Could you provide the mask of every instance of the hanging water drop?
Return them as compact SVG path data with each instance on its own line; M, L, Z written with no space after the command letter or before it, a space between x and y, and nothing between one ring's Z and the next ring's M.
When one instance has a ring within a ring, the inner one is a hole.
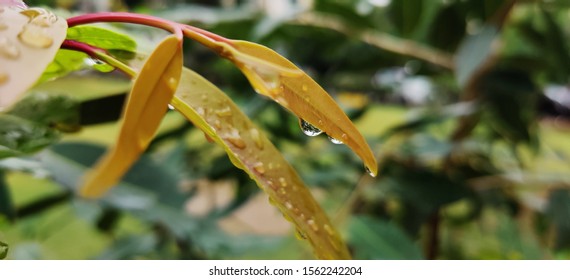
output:
M345 144L340 140L339 140L330 136L328 136L328 140L329 139L331 143L336 144Z
M313 137L314 136L320 135L322 132L320 129L316 127L302 119L300 119L300 126L302 130L305 135Z
M225 108L219 109L215 111L218 116L221 117L228 117L232 115L231 107L227 106Z
M376 177L376 173L375 175L368 167L365 167L366 172L372 177Z
M4 37L0 37L0 55L6 58L11 59L17 59L20 55L20 51L16 45L9 40L9 39Z
M168 105L168 109L171 110L175 110L175 107L173 105L169 104Z
M37 48L49 48L53 43L53 38L47 33L45 29L36 25L28 24L24 26L22 31L18 35L19 40L24 44L30 47Z

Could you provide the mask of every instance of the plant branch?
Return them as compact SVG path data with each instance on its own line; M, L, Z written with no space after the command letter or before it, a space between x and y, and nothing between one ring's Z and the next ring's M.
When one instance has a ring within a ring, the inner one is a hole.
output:
M419 59L450 70L454 70L454 62L453 55L410 40L400 38L384 33L369 29L358 32L340 20L333 16L312 12L303 14L295 19L292 23L297 24L317 27L331 29L351 37L356 37L360 40L378 48L398 54Z

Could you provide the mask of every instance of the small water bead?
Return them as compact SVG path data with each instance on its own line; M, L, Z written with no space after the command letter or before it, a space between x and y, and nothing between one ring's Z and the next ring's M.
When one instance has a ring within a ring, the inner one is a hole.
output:
M285 178L281 177L280 176L279 181L282 187L287 187L287 182Z
M232 115L231 107L227 106L221 109L216 110L215 113L220 117L228 117Z
M304 134L308 136L313 137L321 134L322 132L321 130L304 120L302 119L300 119L300 126Z
M168 109L171 110L175 110L175 107L173 105L169 104L168 105Z
M367 167L365 167L366 172L372 177L376 177L376 175Z
M319 231L319 228L315 221L313 219L309 219L308 221L307 219L307 223L312 230L316 232Z
M330 136L328 136L328 140L329 139L331 143L336 144L345 144L340 140L339 140Z
M220 120L216 119L215 121L214 119L214 127L219 130L220 129L222 128L222 125Z
M30 47L37 48L49 48L53 43L53 38L47 33L45 29L36 25L26 24L23 29L18 35L19 40L24 44Z
M240 135L238 130L234 128L231 128L230 132L227 134L226 134L225 138L234 146L239 149L243 149L246 147L246 143L245 142Z
M206 116L206 113L204 108L203 107L199 107L197 108L196 109L196 113L201 116L204 117Z
M287 201L284 203L285 207L289 210L292 210L293 208L293 204L292 206L291 202Z
M177 89L178 85L178 80L176 78L170 77L172 78L169 78L167 83L169 88L174 91Z
M9 40L9 39L4 37L0 37L0 55L1 55L6 58L11 59L15 59L19 58L20 55L20 51L16 45Z
M249 131L252 139L257 147L257 148L262 149L264 148L264 145L263 140L260 133L257 129L253 128L252 127Z
M284 188L280 188L279 190L279 194L283 195L284 197L287 193L287 192Z
M253 169L260 174L264 174L266 171L263 163L262 162L258 162L253 165Z
M331 225L325 224L323 227L326 232L331 236L335 236L335 232L334 231L330 226Z

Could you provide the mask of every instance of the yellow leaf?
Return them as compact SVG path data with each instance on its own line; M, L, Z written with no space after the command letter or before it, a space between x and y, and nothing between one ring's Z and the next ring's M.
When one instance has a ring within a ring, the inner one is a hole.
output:
M250 42L228 39L217 41L210 41L209 44L214 44L216 52L232 61L246 76L258 93L268 96L309 124L306 128L312 126L325 133L337 143L342 142L352 149L363 161L367 169L373 177L377 174L377 163L373 153L366 141L347 116L326 91L309 76L291 62L274 51L264 46Z
M175 35L171 35L162 41L148 58L135 80L123 113L123 118L117 142L99 161L92 171L87 174L80 195L87 197L99 197L117 182L139 157L142 152L146 149L157 129L178 86L183 63L181 42Z
M58 17L52 13L43 9L35 8L24 10L0 6L0 108L11 106L23 94L40 78L45 69L51 62L55 56L66 36L67 24L66 20Z
M225 149L234 165L248 173L269 196L271 202L280 209L284 216L296 226L299 234L310 242L314 249L316 256L322 259L345 259L350 258L347 248L325 214L297 174L280 153L266 137L228 97L216 87L200 76L188 69L183 69L180 86L171 104L187 118L203 131L206 135Z

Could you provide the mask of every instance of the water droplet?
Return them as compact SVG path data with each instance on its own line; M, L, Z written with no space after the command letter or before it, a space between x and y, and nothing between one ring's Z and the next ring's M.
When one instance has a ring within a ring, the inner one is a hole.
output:
M3 37L0 37L0 55L7 58L12 59L17 59L20 55L20 51L17 46L13 43L7 38Z
M168 105L168 109L171 110L175 110L175 107L173 105L169 104Z
M259 149L263 149L264 147L264 145L263 140L260 133L257 129L253 128L251 130L250 128L250 133L251 137L255 144Z
M234 128L232 128L229 133L227 133L225 137L227 140L228 141L237 148L239 149L243 149L246 147L246 143L245 142L241 137L238 130Z
M302 90L306 92L307 90L308 92L308 86L305 84L302 85Z
M253 165L253 169L260 174L264 174L265 172L265 168L263 163L262 162L258 162Z
M372 177L376 177L377 176L373 173L372 172L368 167L365 167L366 172Z
M293 208L293 204L292 206L291 202L287 201L284 203L285 207L289 210L292 210Z
M313 219L309 219L308 221L307 219L307 223L312 230L316 232L319 231L319 228L315 221Z
M319 135L323 132L322 131L316 127L302 119L300 119L300 126L304 134L311 137Z
M232 115L231 107L227 106L225 108L219 109L215 111L218 116L221 117L228 117Z
M8 73L2 72L4 71L0 71L0 85L6 84L9 79L9 77Z
M26 24L23 29L18 35L19 40L24 44L31 47L36 48L49 48L53 43L53 39L46 31L46 29L36 25Z
M308 238L307 237L300 229L296 229L295 234L296 238L300 240L304 240Z
M221 121L217 119L215 121L214 119L214 124L215 128L219 130L220 129L222 128L221 123Z
M281 177L280 176L279 181L282 187L287 187L287 182L285 178Z
M205 117L206 113L204 108L203 107L199 107L197 108L196 109L196 114L197 112L200 116Z
M21 14L28 17L30 20L46 12L45 10L38 8L31 8L20 12L20 14Z
M280 194L284 196L285 194L286 196L287 192L284 188L280 188L279 191Z
M348 140L348 135L345 133L344 132L341 136L341 137L343 140L344 141Z
M29 23L40 27L49 27L53 25L57 20L57 18L54 14L48 13L40 15L39 15L33 18Z
M280 104L285 107L289 106L289 104L287 100L282 96L277 96L276 98L276 102L278 102Z
M336 144L343 144L343 142L342 141L337 139L330 136L328 136L328 140L329 139L331 143Z
M292 210L294 214L299 215L300 214L300 210L297 208L295 208Z
M176 78L172 77L171 76L168 80L168 84L167 82L169 88L174 91L177 89L178 85L178 80Z
M274 164L273 163L269 163L268 165L268 169L271 170L275 169L274 168Z
M325 224L323 227L326 232L331 236L334 236L335 234L334 230L329 226L331 225Z

